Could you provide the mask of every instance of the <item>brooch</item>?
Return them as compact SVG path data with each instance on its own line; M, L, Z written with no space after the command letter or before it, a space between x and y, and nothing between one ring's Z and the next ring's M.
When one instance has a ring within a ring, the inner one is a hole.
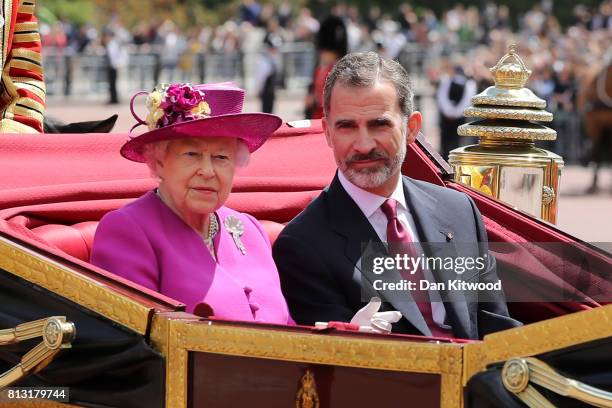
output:
M239 250L243 255L246 255L246 250L243 244L240 239L241 235L243 235L244 231L244 226L241 220L234 216L229 216L224 219L224 226L230 234L231 234L235 244Z

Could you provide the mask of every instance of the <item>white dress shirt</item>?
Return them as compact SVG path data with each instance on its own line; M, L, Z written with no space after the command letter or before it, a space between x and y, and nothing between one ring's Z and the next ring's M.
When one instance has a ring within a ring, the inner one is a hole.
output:
M342 186L348 194L358 206L377 234L382 242L387 242L387 229L388 219L381 209L381 205L387 200L387 197L380 196L366 191L350 182L342 172L338 169L338 177ZM406 199L404 192L402 177L400 177L390 198L397 201L397 215L398 219L409 233L412 238L413 242L420 242L414 219L407 206ZM444 306L442 302L431 302L433 319L442 328L448 329L451 327L444 324L446 314ZM430 282L433 278L430 271L423 270L424 274ZM417 250L420 250L420 246L416 245Z
M364 190L350 182L341 171L337 171L340 183L349 195L361 210L370 223L382 242L387 242L387 227L388 221L386 216L382 211L381 206L388 198L377 195ZM389 198L393 199L397 201L397 213L398 219L407 230L412 238L413 242L420 242L416 230L416 226L414 220L407 207L406 200L404 193L401 176L393 192Z

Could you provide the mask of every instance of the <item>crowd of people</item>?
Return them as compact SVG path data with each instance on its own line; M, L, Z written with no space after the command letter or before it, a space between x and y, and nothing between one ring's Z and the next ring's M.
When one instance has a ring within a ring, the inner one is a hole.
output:
M578 92L581 83L611 55L609 44L612 40L612 0L605 0L592 9L579 4L573 8L573 20L564 28L554 16L552 0L544 0L517 18L512 18L508 7L490 2L483 8L458 4L438 15L429 9L416 8L405 2L393 12L385 12L375 5L366 13L361 13L356 6L342 3L325 10L316 0L307 8L296 9L288 2L259 4L256 0L244 0L232 18L215 27L206 26L183 29L170 20L141 22L128 29L115 17L100 31L90 23L77 27L68 21L60 21L52 27L41 25L43 49L60 50L67 55L91 52L106 53L109 67L109 78L116 78L116 71L128 63L127 50L156 53L161 57L158 70L166 72L169 80L188 78L194 63L193 55L199 53L263 53L253 74L264 112L272 112L276 84L282 83L282 61L277 50L284 46L290 48L293 43L315 43L325 13L338 17L343 23L346 34L346 51L375 51L388 58L403 60L403 55L418 49L418 62L408 67L412 75L426 78L437 91L437 103L443 115L455 126L463 120L461 115L447 116L444 111L461 112L473 93L482 91L492 83L488 68L494 66L512 41L517 44L519 53L533 73L528 86L540 97L546 100L556 119L555 127L561 134L573 131L578 125L572 121L580 110ZM447 81L453 81L454 100L448 101L449 95L440 95L440 87L451 89ZM118 102L118 97L115 87L111 86L109 102ZM458 143L454 141L443 149L446 153Z
M521 44L529 51L540 54L534 61L537 72L557 60L575 58L571 53L590 53L594 59L599 56L597 42L605 39L612 23L612 3L608 0L591 10L581 4L574 7L574 20L569 27L563 29L553 13L551 0L545 0L515 20L511 19L508 7L490 2L481 11L475 6L456 5L438 16L430 9L416 8L405 2L394 12L383 12L375 5L365 14L360 13L357 6L340 3L326 13L339 16L346 25L349 52L376 50L392 59L397 58L406 44L414 44L436 50L440 53L450 53L480 44L494 45L500 42L506 44L509 36L519 36ZM143 50L160 49L167 63L180 65L182 54L191 51L212 51L223 52L244 51L260 48L262 36L253 35L254 31L275 35L285 43L313 41L318 31L324 13L306 7L296 10L285 0L279 4L269 3L260 6L255 0L244 0L233 18L215 27L207 26L184 29L168 19L157 21L142 21L129 29L123 26L116 15L101 31L90 22L79 27L63 18L51 26L41 24L43 46L63 48L68 52L83 52L99 46L103 31L112 31L124 43ZM588 36L587 47L571 47L578 41L583 40ZM539 51L553 53L553 60ZM600 33L591 39L588 33ZM473 72L477 79L480 72ZM496 56L497 49L490 50Z

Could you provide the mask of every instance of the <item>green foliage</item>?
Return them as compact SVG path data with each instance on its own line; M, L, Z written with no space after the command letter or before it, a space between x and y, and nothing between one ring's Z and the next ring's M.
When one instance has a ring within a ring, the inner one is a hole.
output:
M51 13L57 17L64 16L79 24L88 21L99 27L103 26L113 14L117 13L125 25L130 27L141 21L159 22L169 17L180 26L186 28L220 24L233 17L242 0L75 0L45 0L38 3L42 20L52 19ZM302 6L308 6L327 14L334 4L342 3L358 6L362 14L366 16L370 7L374 4L378 5L382 11L396 15L400 4L407 2L417 10L431 8L440 18L443 12L456 4L473 5L480 8L485 4L486 0L460 0L456 1L440 0L379 0L374 3L370 0L289 0L296 11ZM572 23L572 9L577 4L582 4L588 7L594 7L601 3L601 0L553 0L553 12L563 26ZM536 4L541 4L541 0L493 0L498 4L506 4L510 9L514 26L518 15L523 14ZM281 0L258 0L261 4L270 3L278 4ZM42 10L47 8L48 14Z
M140 22L145 21L157 24L166 19L170 19L180 26L186 29L206 25L215 25L223 22L227 18L231 18L232 14L226 11L228 4L232 4L232 1L204 0L123 0L119 2L115 0L92 0L99 17L95 24L104 25L113 14L119 14L121 21L129 28Z
M52 20L52 14L57 18L64 17L70 21L74 22L79 25L92 20L94 15L95 6L92 0L45 0L44 3L40 2L37 7L40 7L39 16L44 20Z

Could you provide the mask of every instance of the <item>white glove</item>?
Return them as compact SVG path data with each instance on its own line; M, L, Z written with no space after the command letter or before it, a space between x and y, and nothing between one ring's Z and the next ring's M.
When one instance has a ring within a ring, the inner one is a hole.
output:
M360 331L383 333L390 333L392 328L391 323L396 323L402 318L402 314L397 311L378 312L381 306L381 299L377 297L372 297L370 302L356 313L351 320L350 323L360 326Z

